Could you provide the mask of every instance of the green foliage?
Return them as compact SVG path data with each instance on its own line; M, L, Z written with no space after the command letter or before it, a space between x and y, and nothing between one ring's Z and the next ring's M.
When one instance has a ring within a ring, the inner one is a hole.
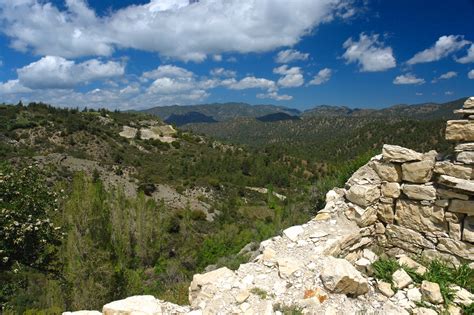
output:
M256 287L252 288L250 291L250 293L257 295L261 299L266 299L268 294L268 292L260 288Z
M374 269L374 274L377 279L380 279L389 283L392 283L393 279L392 277L393 273L399 269L400 269L400 267L397 261L393 259L389 258L388 259L382 258L380 258L371 265Z

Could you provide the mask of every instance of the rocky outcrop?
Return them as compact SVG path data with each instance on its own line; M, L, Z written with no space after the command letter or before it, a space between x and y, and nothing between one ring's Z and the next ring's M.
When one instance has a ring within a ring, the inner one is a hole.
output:
M436 283L425 281L416 286L413 279L401 266L405 266L422 276L427 269L409 257L413 255L427 259L442 259L454 264L465 262L474 265L474 125L471 113L467 114L466 110L474 107L474 98L469 98L461 114L466 116L462 120L448 121L446 138L457 142L455 159L442 159L434 150L424 154L398 146L384 145L382 152L353 174L344 187L332 190L326 196L326 205L313 220L305 224L288 228L281 235L262 242L255 258L234 271L224 268L194 276L189 289L190 306L179 306L147 296L140 296L110 303L103 307L102 314L142 314L283 314L283 310L294 309L306 314L437 314L432 308L416 307L423 303L452 314L459 314L461 305L468 305L474 301L473 294L459 287L452 287L455 304L443 309L444 300ZM374 280L372 264L377 260L374 248L397 258L400 268L392 275L394 284Z

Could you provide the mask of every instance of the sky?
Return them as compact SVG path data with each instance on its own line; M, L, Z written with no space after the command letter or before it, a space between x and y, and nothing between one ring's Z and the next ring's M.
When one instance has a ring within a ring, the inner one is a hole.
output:
M398 104L411 104L427 102L443 102L474 95L474 0L290 0L1 0L0 5L0 103L40 101L57 106L121 109L142 109L156 106L235 102L255 104L272 104L304 109L322 104L364 108L378 108Z

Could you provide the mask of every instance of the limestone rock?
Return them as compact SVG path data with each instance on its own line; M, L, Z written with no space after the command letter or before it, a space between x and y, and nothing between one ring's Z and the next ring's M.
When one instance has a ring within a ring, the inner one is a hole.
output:
M431 185L419 185L409 184L405 184L401 187L403 192L408 198L416 200L435 200L436 198L436 189Z
M410 301L415 302L421 302L422 296L422 295L419 289L415 287L407 290L407 297Z
M422 275L424 275L425 274L427 270L426 268L409 257L405 255L403 255L398 259L398 263L402 266L404 265L414 270L417 274Z
M387 224L393 224L395 216L394 211L394 206L391 204L378 204L377 207L378 211L377 213L379 220Z
M301 268L301 263L297 260L290 257L285 257L283 258L279 258L277 261L279 272L280 277L284 278L288 278L289 277L295 272Z
M442 198L453 199L468 200L469 198L469 196L467 195L452 191L452 190L443 189L438 187L437 192L438 197Z
M469 97L464 103L463 108L467 109L474 108L474 97Z
M325 221L330 219L331 217L332 216L328 213L319 213L315 216L314 220L317 221Z
M395 182L383 182L381 186L381 192L382 196L390 198L399 198L400 194L400 184Z
M298 236L305 231L304 230L301 226L293 226L289 228L288 228L283 231L283 234L289 239L294 242L295 242L298 240Z
M465 164L474 164L474 152L472 151L465 151L458 153L456 157L456 160Z
M401 289L405 288L406 287L412 283L413 281L406 271L402 269L399 269L392 275L393 279L393 283L396 288Z
M218 282L223 281L227 281L225 280L230 279L235 275L232 271L225 267L206 273L202 274L195 274L191 283L189 287L189 300L191 304L200 297L201 291L204 287L209 285L213 285Z
M427 240L419 233L410 229L400 226L389 224L386 228L386 234L391 244L398 247L414 253L421 253L421 249L433 249L435 248L434 244Z
M435 160L430 158L431 159L423 159L422 161L416 162L404 163L402 166L402 177L404 181L415 183L425 183L430 181L433 173L434 163L435 165Z
M434 172L438 174L451 176L463 179L469 179L471 178L473 173L473 169L470 167L459 165L454 164L448 161L439 161L441 162L436 162L434 170Z
M413 315L438 315L438 312L430 308L420 307L413 309Z
M375 170L369 165L371 162L368 163L360 168L352 175L348 181L347 180L346 186L350 187L354 185L379 185L381 184L381 180L379 176Z
M468 200L459 200L453 199L455 200L452 200L448 209L451 212L459 213L463 213L469 215L474 215L474 201Z
M465 143L457 144L454 149L454 150L458 152L463 151L474 151L474 142L468 142L470 143Z
M464 220L464 227L462 237L463 241L474 243L474 216L467 216Z
M474 181L472 180L467 180L445 175L441 175L439 178L438 182L443 185L446 186L464 191L470 193L474 193Z
M389 301L386 301L382 307L377 313L377 314L384 315L409 315L410 313L402 307L394 304L392 301L388 300Z
M235 298L237 303L241 304L242 303L246 301L250 295L250 292L248 290L244 289L245 290L242 290L237 294Z
M134 296L125 299L112 302L107 304L103 306L102 313L105 315L132 315L136 314L151 315L155 315L162 314L163 312L161 307L159 301L152 296Z
M354 185L347 191L346 198L350 201L362 207L366 207L376 201L380 196L380 190L378 186L374 185Z
M362 257L368 259L371 264L378 260L378 256L372 251L368 249L364 249L362 253Z
M400 165L397 165L393 163L383 162L377 162L372 165L379 176L383 181L392 182L400 182L402 173L401 174L401 169Z
M465 289L455 285L450 286L450 287L454 292L454 303L458 304L459 305L469 306L470 304L474 303L474 294L471 293Z
M102 315L102 312L97 311L81 310L83 311L67 312L63 312L62 315Z
M132 139L135 138L138 131L138 129L131 127L127 126L123 126L123 130L119 133L120 136L128 139Z
M462 234L462 226L464 215L464 214L455 213L451 212L445 212L445 219L448 223L448 232L450 237L456 240L461 240Z
M421 285L420 289L422 294L423 300L427 301L434 304L440 304L444 302L444 300L441 294L439 284L432 282L424 280Z
M389 145L385 144L382 150L383 160L391 162L400 162L419 161L423 158L422 154L413 150L394 145Z
M448 307L447 311L448 315L462 315L462 311L461 308L454 305L450 304Z
M359 227L366 227L375 223L377 219L377 211L378 211L376 206L369 206L365 208L360 207L356 205L349 204L349 206L346 212L346 216L351 220L356 222L357 223Z
M416 231L423 232L441 232L445 230L444 213L442 208L431 206L423 205L417 202L399 199L396 205L395 219L398 224Z
M351 295L356 296L367 293L369 288L367 280L363 277L361 273L354 268L347 260L331 257L327 257L321 272L321 278L325 287L331 292Z
M439 238L439 242L437 246L437 249L463 258L469 260L474 260L474 245L464 242L455 240L448 238Z
M474 141L474 122L469 120L447 120L446 135L446 139L453 141Z
M378 281L377 283L377 287L380 292L387 297L391 297L396 293L392 290L391 285L392 284L383 281Z

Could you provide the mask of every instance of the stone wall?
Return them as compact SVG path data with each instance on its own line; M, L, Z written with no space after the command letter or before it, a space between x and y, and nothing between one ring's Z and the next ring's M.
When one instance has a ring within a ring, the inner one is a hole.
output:
M474 98L469 98L462 109L455 112L464 115L464 119L447 121L446 138L455 142L455 156L445 159L434 151L422 154L406 148L384 144L382 154L373 158L369 163L357 171L346 184L343 194L345 203L338 205L349 219L355 221L361 227L372 227L378 245L387 248L388 253L396 254L402 251L419 255L429 258L440 258L456 263L474 261L474 119ZM329 203L320 213L333 211L333 204Z

